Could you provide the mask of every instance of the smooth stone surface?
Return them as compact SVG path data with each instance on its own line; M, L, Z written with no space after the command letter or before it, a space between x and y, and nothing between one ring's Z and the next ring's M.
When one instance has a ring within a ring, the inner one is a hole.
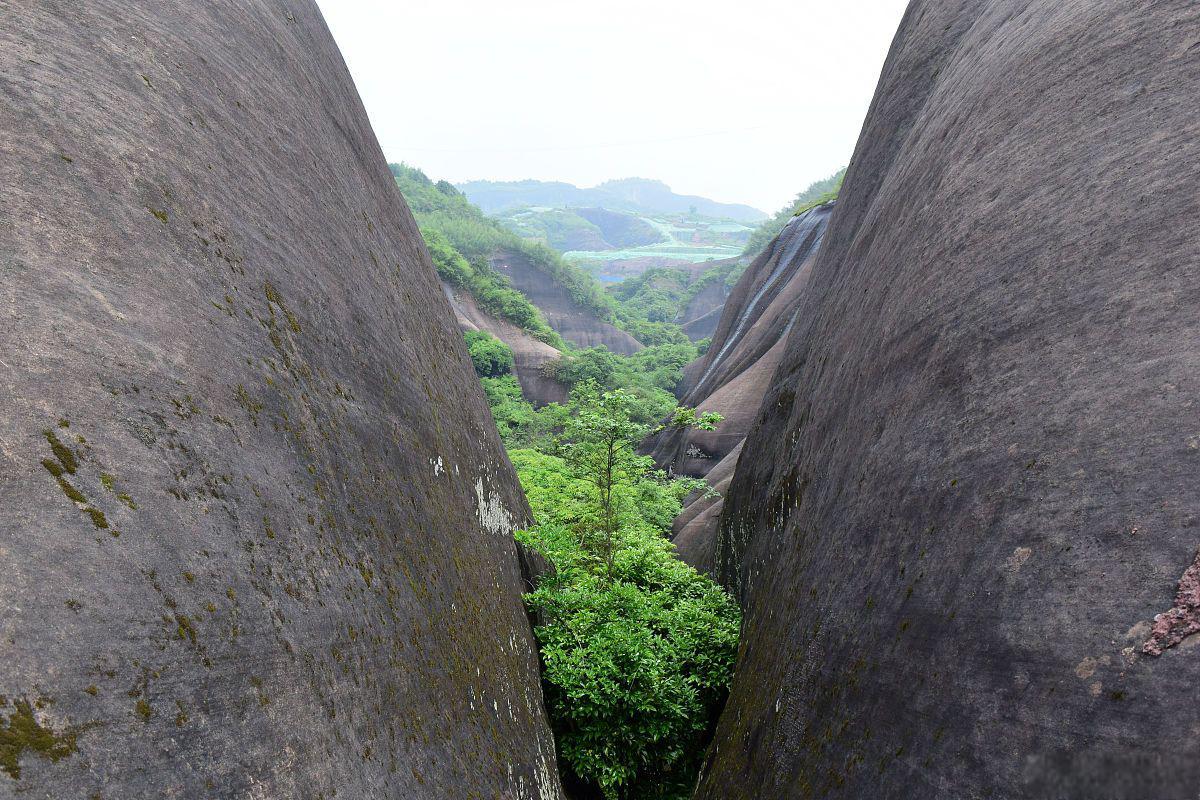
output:
M7 3L0 20L0 546L0 798L560 798L553 744L542 706L534 642L520 598L521 575L510 529L528 514L416 227L392 180L340 54L312 1Z
M714 798L1194 798L1200 781L1200 715L1190 700L1200 679L1200 661L1182 643L1196 617L1200 444L1200 117L1200 10L1195 3L1100 0L915 0L901 24L786 351L744 449L724 506L716 555L718 574L739 594L746 611L741 660L696 797Z

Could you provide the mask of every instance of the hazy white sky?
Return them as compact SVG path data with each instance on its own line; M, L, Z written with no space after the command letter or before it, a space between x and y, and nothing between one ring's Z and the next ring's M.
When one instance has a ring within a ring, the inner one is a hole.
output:
M639 177L662 179L678 192L749 204L772 213L808 183L831 173L850 158L884 59L908 0L790 0L744 0L721 3L675 0L609 0L599 3L541 0L479 1L318 0L356 82L387 159L415 164L436 180L537 178L591 186L610 178Z

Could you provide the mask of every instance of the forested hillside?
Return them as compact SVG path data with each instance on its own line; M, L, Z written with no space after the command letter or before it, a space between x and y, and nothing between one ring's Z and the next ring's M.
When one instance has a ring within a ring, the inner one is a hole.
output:
M644 346L686 340L676 328L655 322L615 301L589 274L565 261L559 254L544 244L527 240L485 214L452 185L444 181L434 182L418 169L402 164L389 165L397 184L415 214L441 277L449 284L470 293L482 310L507 320L562 350L569 343L547 323L546 312L554 313L571 326L613 341L614 335L604 333L607 325L623 331ZM535 270L540 276L524 278L525 291L513 289L514 276L506 277L497 266L498 257ZM554 310L538 308L530 298L541 290L553 289L552 296L559 299ZM562 308L561 299L566 299L572 307Z

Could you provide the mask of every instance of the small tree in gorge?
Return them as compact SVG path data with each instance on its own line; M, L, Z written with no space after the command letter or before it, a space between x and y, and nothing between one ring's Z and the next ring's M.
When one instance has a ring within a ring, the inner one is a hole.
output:
M619 507L625 493L653 470L651 458L637 455L635 447L651 429L635 421L638 399L622 389L601 392L594 384L585 384L572 394L573 414L564 428L565 459L575 476L595 486L598 517L599 550L611 574L615 534L619 526ZM709 413L698 415L694 409L679 407L671 417L671 426L712 430L722 419L720 414Z
M541 621L536 630L543 661L547 703L568 782L577 796L622 800L681 800L689 796L708 733L726 693L736 655L740 613L731 598L712 581L676 558L666 535L685 495L705 483L695 480L669 480L634 449L651 427L637 422L639 397L623 390L604 391L589 383L573 391L556 449L560 456L528 449L510 452L540 525L518 534L518 539L544 555L554 568L526 599ZM678 408L667 425L712 429L721 417Z

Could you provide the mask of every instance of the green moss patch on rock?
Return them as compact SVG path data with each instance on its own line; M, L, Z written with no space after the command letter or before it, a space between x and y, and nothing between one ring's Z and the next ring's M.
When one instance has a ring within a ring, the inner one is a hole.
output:
M14 780L21 778L21 757L27 752L39 757L56 762L77 752L77 736L91 726L69 728L59 733L40 723L33 713L33 705L26 700L18 700L14 702L15 709L6 722L0 724L0 768Z

